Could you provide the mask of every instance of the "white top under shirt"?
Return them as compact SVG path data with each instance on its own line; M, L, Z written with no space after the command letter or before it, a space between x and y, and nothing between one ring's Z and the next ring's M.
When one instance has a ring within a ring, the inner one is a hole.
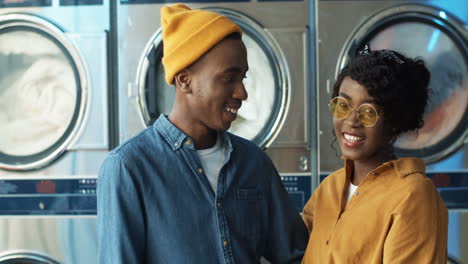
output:
M351 197L355 192L357 190L358 186L354 185L350 182L349 184L347 198L346 202L350 202L349 201Z
M216 143L213 147L206 149L201 150L197 150L197 153L201 162L202 168L203 168L213 190L215 194L216 192L219 173L226 160L226 153L225 149L221 143L221 135L218 134Z

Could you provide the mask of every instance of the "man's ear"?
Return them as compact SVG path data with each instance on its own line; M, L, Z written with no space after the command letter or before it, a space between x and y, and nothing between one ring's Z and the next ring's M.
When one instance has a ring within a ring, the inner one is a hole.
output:
M174 78L175 78L175 83L177 88L178 88L184 93L191 93L192 91L190 84L191 80L191 74L189 70L187 69L183 69L183 70L176 74Z

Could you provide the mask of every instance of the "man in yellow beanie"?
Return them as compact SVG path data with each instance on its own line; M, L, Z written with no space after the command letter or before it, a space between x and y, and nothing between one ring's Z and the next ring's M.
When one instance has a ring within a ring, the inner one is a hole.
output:
M99 257L100 263L145 263L198 264L235 263L239 264L260 263L261 256L273 263L300 263L308 240L308 233L300 216L289 200L275 167L263 151L251 142L226 132L236 117L239 109L248 96L243 83L248 68L246 48L241 39L242 30L225 16L202 10L192 10L181 3L161 8L164 51L163 63L167 82L175 86L175 100L173 108L168 116L161 115L152 126L146 129L113 151L103 164L100 172L98 188L98 213Z

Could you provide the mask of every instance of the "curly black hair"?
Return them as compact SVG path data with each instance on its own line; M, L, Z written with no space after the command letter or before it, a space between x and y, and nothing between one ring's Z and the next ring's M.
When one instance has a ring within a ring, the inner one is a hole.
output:
M345 77L349 77L356 81L367 89L369 95L375 99L377 105L383 110L384 131L386 139L391 145L401 133L414 130L422 127L424 123L423 120L424 111L428 101L429 89L430 73L423 60L409 58L395 51L389 50L379 50L375 51L367 51L357 56L341 70L334 85L332 97L338 96L340 86Z

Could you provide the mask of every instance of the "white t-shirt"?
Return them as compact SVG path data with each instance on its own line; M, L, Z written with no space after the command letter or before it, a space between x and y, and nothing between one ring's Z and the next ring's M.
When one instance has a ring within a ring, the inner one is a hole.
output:
M224 147L221 142L221 137L218 133L216 144L212 147L208 149L198 150L197 151L202 166L213 190L216 194L219 173L226 160L226 152Z
M350 200L352 196L355 192L357 190L358 186L354 185L350 182L349 185L348 189L347 198L346 202L350 202L348 201Z

